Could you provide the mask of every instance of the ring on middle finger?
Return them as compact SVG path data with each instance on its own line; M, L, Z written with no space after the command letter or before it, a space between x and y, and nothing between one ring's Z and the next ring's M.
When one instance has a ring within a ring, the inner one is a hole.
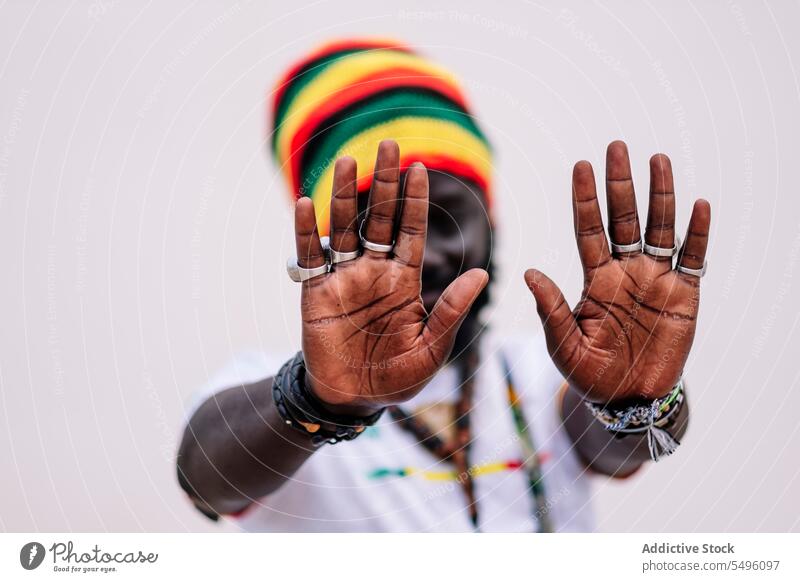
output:
M623 245L612 242L610 243L611 247L613 253L628 253L641 252L643 245L641 238L639 240L633 243Z

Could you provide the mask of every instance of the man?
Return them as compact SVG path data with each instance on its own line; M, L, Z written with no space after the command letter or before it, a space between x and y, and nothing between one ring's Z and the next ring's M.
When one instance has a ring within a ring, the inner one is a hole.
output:
M651 157L650 206L642 240L626 144L617 141L608 146L606 176L610 245L602 222L591 164L579 161L573 172L574 228L586 280L580 303L571 311L555 283L533 268L523 275L536 301L545 337L504 338L487 331L478 316L487 301L493 227L489 148L454 78L407 47L381 41L355 40L326 45L288 71L275 92L273 149L295 195L296 262L290 261L289 275L301 283L302 351L284 363L259 355L241 359L208 386L185 431L178 458L178 480L195 505L208 516L237 515L244 529L264 531L576 531L592 529L587 475L592 472L624 477L676 450L689 418L681 374L693 340L710 218L708 202L696 202L681 252L675 243L673 177L667 156Z

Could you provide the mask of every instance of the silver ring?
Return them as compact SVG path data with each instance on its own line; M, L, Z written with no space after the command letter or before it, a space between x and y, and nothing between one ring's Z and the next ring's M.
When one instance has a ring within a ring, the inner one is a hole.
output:
M676 270L682 273L700 278L701 278L705 275L707 268L707 263L708 262L704 261L703 266L699 269L693 269L683 266L679 264L676 266Z
M673 257L678 251L678 243L677 238L672 248L667 248L650 245L644 242L643 247L643 251L647 254L656 257Z
M613 253L623 253L642 252L642 240L641 239L631 244L621 245L611 242L611 248Z
M287 272L291 280L299 283L327 274L329 270L329 266L327 262L323 265L315 268L303 268L298 265L296 257L293 257L287 260Z
M330 261L331 265L332 265L357 259L361 254L360 250L345 252L338 251L334 249L329 249L330 257Z
M330 238L326 236L320 239L323 249L331 265L332 266L336 264L353 260L359 257L361 253L359 249L347 252L338 251L330 247Z
M388 253L392 252L394 247L394 243L390 244L381 244L372 242L366 239L362 233L363 223L359 229L359 236L362 246L366 249L381 253Z

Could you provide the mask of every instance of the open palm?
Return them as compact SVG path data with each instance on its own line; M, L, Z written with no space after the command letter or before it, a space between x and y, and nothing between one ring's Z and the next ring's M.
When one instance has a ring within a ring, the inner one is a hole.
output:
M468 271L451 283L428 316L421 298L421 271L425 247L429 201L427 172L421 164L412 165L407 172L402 200L400 196L399 148L394 141L384 141L379 146L363 234L366 241L387 245L394 243L393 251L386 253L365 249L359 258L336 264L330 273L304 282L301 301L303 351L311 387L317 397L329 406L360 413L407 400L414 396L447 361L458 329L473 302L488 281L488 274L479 268ZM342 253L359 249L358 208L356 184L357 169L353 158L342 158L336 161L331 209L331 248ZM295 217L296 244L299 264L306 269L325 264L324 251L318 234L313 203L304 197L297 202ZM395 214L402 202L398 227Z
M638 397L654 398L666 394L680 378L693 341L699 304L699 278L673 269L671 257L657 257L638 251L611 254L598 203L593 169L588 162L578 162L573 171L573 204L576 239L584 273L584 286L581 298L575 309L571 310L557 286L541 272L533 269L526 272L525 278L536 299L552 359L567 380L590 399L600 401ZM606 183L611 240L618 245L629 245L641 240L639 222L627 148L623 142L614 142L608 147ZM650 159L650 198L645 243L659 248L671 248L675 243L675 199L671 163L667 156L659 153ZM694 206L685 243L678 254L678 263L691 269L699 269L704 265L710 222L710 206L706 200L698 200Z

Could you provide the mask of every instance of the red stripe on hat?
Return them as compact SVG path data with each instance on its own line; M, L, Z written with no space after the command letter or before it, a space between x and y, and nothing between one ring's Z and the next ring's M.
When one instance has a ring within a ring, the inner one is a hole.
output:
M487 177L480 175L471 165L443 154L430 154L421 156L417 155L401 156L400 163L401 172L407 170L410 165L416 162L422 162L428 170L435 170L472 181L482 190L486 197L487 209L492 207L492 198ZM358 179L357 188L359 194L367 193L371 186L373 175L370 173Z
M406 168L415 161L420 161L430 170L437 170L444 173L469 180L476 184L484 193L486 197L487 208L491 208L492 204L492 194L489 187L488 177L479 174L472 165L451 157L445 154L427 154L421 157L410 158L401 162L401 167Z

